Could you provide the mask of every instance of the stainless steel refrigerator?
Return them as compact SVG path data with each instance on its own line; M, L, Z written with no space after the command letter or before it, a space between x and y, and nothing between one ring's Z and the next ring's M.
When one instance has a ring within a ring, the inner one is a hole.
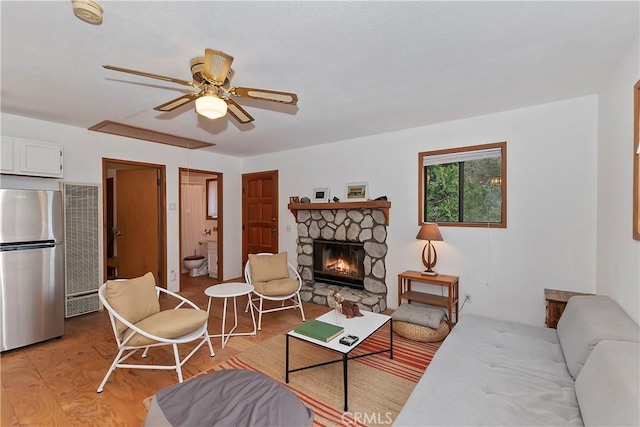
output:
M0 351L5 351L53 338L62 336L64 332L64 285L63 216L61 191L49 191L0 189Z

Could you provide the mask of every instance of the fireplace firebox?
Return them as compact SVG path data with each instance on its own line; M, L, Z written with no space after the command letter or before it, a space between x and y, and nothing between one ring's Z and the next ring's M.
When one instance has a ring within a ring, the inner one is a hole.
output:
M345 285L357 289L364 289L364 261L365 253L363 243L357 242L332 241L322 240L314 240L314 255L313 272L314 280L331 284Z

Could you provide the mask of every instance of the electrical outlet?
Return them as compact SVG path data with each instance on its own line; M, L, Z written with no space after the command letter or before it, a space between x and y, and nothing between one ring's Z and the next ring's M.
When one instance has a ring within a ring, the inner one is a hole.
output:
M471 293L465 293L465 302L471 303L472 302L471 297Z
M170 281L172 281L172 282L176 280L176 274L174 270L172 270L170 274Z

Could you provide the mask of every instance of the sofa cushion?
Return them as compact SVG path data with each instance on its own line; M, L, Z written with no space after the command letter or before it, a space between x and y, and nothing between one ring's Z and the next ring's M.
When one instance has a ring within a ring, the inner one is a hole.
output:
M105 296L109 304L117 313L133 324L138 322L143 319L160 311L160 307L153 274L150 272L142 276L137 278L121 280L110 280L106 282ZM116 319L116 328L120 336L128 327Z
M615 341L603 340L594 348L575 381L575 391L581 410L583 421L586 426L640 426L640 394L639 390L640 364L640 344L624 341Z
M208 313L202 310L188 309L173 309L159 312L136 323L135 326L153 335L163 338L174 339L195 331L202 327L208 321ZM156 341L137 333L127 344L139 346L155 343Z
M289 275L287 261L287 252L283 252L275 255L256 255L252 254L248 255L250 267L251 281L254 282L266 282L277 279L289 278Z
M602 340L618 340L636 342L640 342L640 330L630 317L612 300L605 296L575 296L570 298L564 311L557 325L557 333L569 371L575 380L582 368L594 347Z
M581 416L574 390L574 382L567 370L555 329L498 320L482 316L468 314L463 316L443 343L394 422L398 426L473 426L484 425L507 426L542 426L581 425Z

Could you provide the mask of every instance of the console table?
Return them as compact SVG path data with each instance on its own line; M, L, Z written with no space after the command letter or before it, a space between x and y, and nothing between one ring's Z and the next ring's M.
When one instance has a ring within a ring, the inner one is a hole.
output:
M556 328L559 320L563 312L570 297L574 296L593 295L591 294L544 288L544 291L546 303L546 314L545 325L549 328Z
M398 275L398 303L399 305L404 297L409 303L412 301L434 306L447 308L448 312L448 324L450 329L457 323L458 319L459 285L459 280L458 276L445 275L441 274L431 275L425 275L418 271L414 271L408 270ZM414 281L447 288L447 295L443 296L411 290L411 285ZM452 316L455 314L455 322Z

